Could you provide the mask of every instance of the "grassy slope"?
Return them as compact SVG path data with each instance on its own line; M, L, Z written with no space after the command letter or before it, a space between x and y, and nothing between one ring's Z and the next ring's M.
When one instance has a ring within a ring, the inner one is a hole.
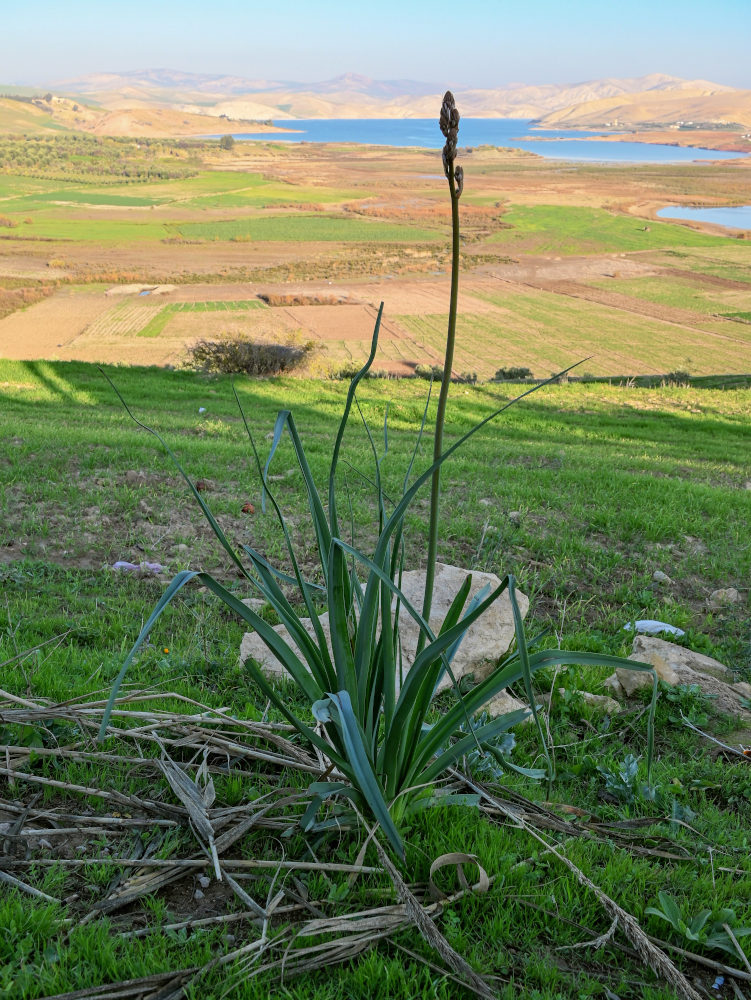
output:
M469 566L516 573L534 601L532 630L551 624L567 646L625 652L623 621L639 616L667 619L687 629L689 645L729 661L751 677L746 610L713 616L702 602L715 585L742 585L751 575L751 552L744 527L751 517L745 438L751 394L572 386L544 390L480 435L447 469L441 555ZM5 669L3 686L18 694L64 699L106 688L161 586L101 571L116 558L161 560L171 569L203 563L232 578L184 500L185 490L153 440L131 424L96 370L87 365L0 362L3 402L0 435L9 442L1 475L4 610L0 614L0 661L71 627L73 631L61 644ZM562 870L535 856L535 846L515 830L495 826L470 809L454 809L421 817L409 832L411 876L425 878L427 861L448 850L469 850L502 879L488 897L471 898L453 907L441 925L453 945L484 971L517 981L501 994L553 998L598 995L603 978L619 995L669 999L636 964L606 952L604 965L578 953L567 971L551 960L553 945L577 943L580 933L523 905L524 899L601 931L606 923L593 901ZM279 540L261 511L228 381L154 370L114 369L110 372L139 415L165 432L192 475L209 477L208 498L228 531L278 556ZM216 930L124 942L102 921L74 931L52 960L45 948L60 934L62 910L9 893L3 901L5 980L15 996L29 998L200 962L225 945ZM129 677L140 686L154 684L257 718L263 705L235 660L241 629L204 594L191 591L165 616ZM732 905L747 925L751 874L733 877L702 865L703 848L687 830L658 828L699 855L699 864L636 859L620 849L573 842L566 852L640 920L660 887L678 896L692 914L704 906ZM751 795L747 765L712 762L677 720L676 706L665 701L659 711L656 781L697 813L691 826L724 849L746 847ZM593 764L614 768L627 752L644 753L644 717L630 716L607 737L579 703L571 700L554 705L551 723L561 777L552 796L615 820L653 814L649 802L623 806L602 801L603 780ZM286 995L304 1000L429 995L450 1000L458 988L403 955L386 949L335 971L289 982ZM261 443L279 405L293 405L317 478L322 479L345 388L339 384L275 380L237 385ZM370 383L362 388L363 412L377 426L390 399L390 454L383 467L387 488L395 490L413 443L425 391L418 383ZM495 391L456 391L450 408L449 431L456 434L490 410ZM295 537L305 546L300 491L286 444L275 461L280 496L298 524ZM367 535L372 516L371 493L349 475L355 520ZM45 891L60 897L70 891L70 878L55 869L32 876ZM348 460L368 468L367 445L355 423L345 445ZM418 505L410 523L412 558L423 552L424 516ZM243 979L233 994L246 999L267 996L268 982ZM603 674L573 668L564 684L594 688ZM245 848L251 856L274 856L273 840L252 835ZM113 872L92 868L86 892L94 900ZM536 754L533 736L525 732L513 759L531 764ZM201 997L217 998L227 981L225 973L202 982ZM132 774L112 779L122 787L144 791L151 779ZM686 694L680 706L699 722L708 707ZM313 875L304 880L313 900L332 887ZM97 782L96 774L70 764L68 780ZM665 589L650 582L653 568L667 571L675 583ZM351 860L356 849L345 837L334 856ZM510 784L537 798L545 793L515 778ZM127 470L144 471L147 485L128 484ZM238 511L248 498L258 506L253 518ZM747 851L730 862L748 872ZM542 687L561 685L561 678L542 677ZM146 919L161 919L156 898ZM291 856L303 847L295 838L286 845ZM665 927L652 919L648 929L665 935ZM409 933L401 940L423 952ZM231 792L218 781L219 801Z

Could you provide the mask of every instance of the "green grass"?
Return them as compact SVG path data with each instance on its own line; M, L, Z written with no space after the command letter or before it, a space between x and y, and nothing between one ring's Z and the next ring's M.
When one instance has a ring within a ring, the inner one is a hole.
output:
M0 238L29 237L64 241L114 243L152 242L176 236L198 241L238 241L391 242L422 242L436 239L438 233L411 226L318 215L288 215L223 221L179 223L154 221L146 218L138 220L78 217L70 210L61 208L56 211L39 211L31 217L32 221L27 223L22 215L16 213L15 220L19 225L7 234L0 232Z
M241 300L204 301L172 303L164 308L172 312L201 312L230 311L234 312L268 308L266 304L258 299Z
M253 241L338 241L398 242L435 240L438 234L432 231L410 226L334 216L294 214L260 218L207 222L192 222L174 225L176 230L184 238L214 241L244 240Z
M3 239L12 239L14 235L26 238L42 238L50 240L99 243L121 243L154 242L165 238L167 231L161 222L78 217L69 210L61 209L56 212L39 212L31 217L32 221L28 223L19 216L15 217L19 224L10 237L0 234Z
M660 263L669 267L677 267L683 270L719 277L727 280L747 283L751 282L751 246L746 242L734 240L726 240L724 246L716 246L710 249L689 247L679 250L670 250L658 258Z
M498 231L489 238L488 242L505 246L512 252L529 252L568 255L592 253L662 249L668 247L720 247L727 242L726 238L707 235L679 225L659 222L649 222L649 231L644 231L645 223L640 219L599 209L571 206L542 205L538 206L512 205L502 219L513 228Z
M32 194L19 198L7 203L6 207L11 211L27 211L41 207L46 209L50 202L122 207L149 207L160 203L157 199L141 196L116 194L107 190L100 191L71 187Z
M360 198L364 196L362 191L356 192L328 188L320 186L308 186L269 180L259 173L243 173L239 175L245 183L235 188L222 190L211 186L211 190L205 193L201 192L184 202L185 207L202 208L225 208L262 207L282 203L294 204L299 203L319 203L323 204Z
M546 388L479 434L445 468L441 557L501 574L512 570L532 600L530 632L551 628L547 643L614 653L629 651L622 623L635 617L659 617L687 629L687 645L732 664L751 679L751 647L746 606L712 614L704 599L717 586L745 587L751 575L747 439L751 390L728 392L690 388L636 389L584 384ZM173 572L188 565L216 569L241 597L246 595L202 526L176 474L153 440L132 424L93 365L0 361L0 434L7 443L0 469L0 662L71 628L65 639L4 668L2 687L22 697L68 700L106 690L163 585L106 571L116 558L161 560ZM500 977L499 996L559 1000L602 995L602 983L622 998L673 999L639 964L614 951L553 951L588 938L556 917L557 913L603 934L610 921L569 873L520 831L464 806L419 813L408 832L408 879L424 882L432 859L449 850L475 853L496 882L489 893L452 904L438 925L448 939L479 971ZM678 708L698 720L713 708L689 692L678 692L678 701L659 700L654 780L665 795L697 814L683 828L664 823L631 833L641 844L685 849L686 862L641 856L614 844L567 838L564 852L653 933L668 937L665 927L644 913L660 888L676 896L687 911L732 905L742 925L751 923L751 867L748 860L751 786L748 764L710 757L703 742L680 723ZM0 987L23 1000L201 963L228 948L221 930L123 940L120 918L67 926L103 893L113 866L98 865L83 881L61 870L36 868L25 875L33 885L60 899L84 890L82 901L53 906L5 889L0 897ZM109 368L109 372L137 414L164 433L192 477L211 481L204 495L231 536L248 541L277 560L281 539L260 510L259 491L228 379L152 369ZM236 659L242 628L205 593L189 587L159 622L128 678L257 720L266 707ZM505 783L528 797L574 804L608 822L629 822L656 815L653 802L609 802L602 773L645 748L643 706L605 725L574 697L554 701L550 721L559 777L551 794L514 775ZM284 983L284 995L299 1000L436 997L446 1000L462 995L458 986L392 946L382 946L353 962ZM317 480L323 481L346 385L272 378L235 381L261 450L279 407L292 406ZM377 428L389 400L389 452L381 468L386 492L397 492L425 403L423 383L373 381L359 391L364 415ZM189 996L217 1000L231 983L236 996L256 1000L279 991L278 981L230 966L209 974ZM447 427L449 440L489 412L509 386L486 386L452 391ZM275 489L293 519L295 539L305 546L304 500L287 441L274 459ZM371 532L374 496L368 483L347 471L355 532ZM150 772L112 767L106 785L147 795L170 794ZM605 673L573 667L564 675L539 677L541 688L597 689ZM346 880L313 872L300 877L294 889L315 901L346 890ZM54 761L36 771L83 783L102 781L101 766ZM392 899L386 882L360 879L343 904L352 909ZM277 857L279 837L251 829L240 847L246 857ZM369 444L354 422L345 439L345 458L354 468L369 469ZM314 849L328 859L354 861L359 843L345 833ZM419 563L425 543L424 509L418 506L409 520L409 563ZM530 767L539 752L532 732L522 726L513 760ZM160 894L127 917L158 924L165 905ZM410 929L396 941L432 962L438 959ZM305 857L305 840L294 829L284 840L285 857ZM236 800L238 790L216 774L218 804ZM247 774L245 789L274 787L262 769ZM675 581L667 590L651 582L657 568ZM59 745L81 737L63 728L52 732ZM21 781L11 794L23 800L29 790ZM147 482L129 481L128 471L144 472ZM257 506L253 517L239 509L248 500ZM267 884L243 883L263 897ZM115 849L133 850L127 837ZM429 461L426 445L416 467Z
M722 289L705 285L700 280L688 272L682 277L664 275L649 277L627 278L612 278L591 282L596 287L663 305L689 310L700 314L697 318L706 316L749 317L751 313L729 311L729 307L747 303L751 305L751 290Z

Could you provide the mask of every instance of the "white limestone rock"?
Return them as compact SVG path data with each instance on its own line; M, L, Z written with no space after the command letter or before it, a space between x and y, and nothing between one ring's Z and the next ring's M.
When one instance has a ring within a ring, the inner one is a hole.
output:
M498 660L508 649L514 637L513 615L508 595L505 591L468 630L452 662L452 670L457 680L471 674L477 683L491 672ZM454 598L469 572L459 567L437 563L430 623L432 630L437 633ZM252 657L268 677L289 676L256 632L244 634L240 650L241 662ZM400 613L400 629L404 669L408 670L414 661L419 629L413 619L402 609ZM403 573L401 590L412 605L421 610L426 574L422 569ZM524 707L522 703L503 692L484 707L492 715ZM473 571L468 601L487 583L493 589L501 583L500 579L494 574ZM529 605L528 597L520 591L515 592L522 617L526 616ZM282 624L274 628L299 654L299 650ZM330 649L328 614L323 613L320 619ZM301 619L310 636L315 635L310 619ZM451 679L444 675L438 690L451 686Z
M718 711L744 719L751 720L751 714L743 705L744 691L747 686L743 682L733 683L733 672L719 661L691 650L655 637L636 635L629 659L651 664L655 669L659 679L669 685L698 685L705 694L711 696ZM619 667L616 671L618 681L628 696L643 688L651 686L651 676L643 672L635 672Z

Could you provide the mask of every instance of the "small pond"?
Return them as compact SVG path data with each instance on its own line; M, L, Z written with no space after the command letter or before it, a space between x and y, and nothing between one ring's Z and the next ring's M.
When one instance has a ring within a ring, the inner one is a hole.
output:
M678 219L716 224L730 228L751 230L751 205L742 205L744 206L698 208L671 206L661 209L656 213L658 217L668 219Z

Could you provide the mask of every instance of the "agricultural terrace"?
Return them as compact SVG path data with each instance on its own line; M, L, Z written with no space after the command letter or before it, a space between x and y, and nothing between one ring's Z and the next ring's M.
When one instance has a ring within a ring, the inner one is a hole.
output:
M107 139L67 134L36 139L6 138L0 185L0 356L114 362L138 359L156 364L181 364L191 343L203 335L315 343L305 371L318 377L364 360L377 305L386 302L385 325L377 367L385 373L406 375L439 360L446 303L448 208L431 151L364 147L290 146L267 140L220 151L215 141ZM750 242L718 228L657 221L653 213L664 204L695 203L699 196L722 205L742 199L750 168L744 161L639 167L560 166L519 152L480 147L463 153L469 181L461 204L463 238L460 335L454 374L487 379L502 367L528 367L537 378L586 357L586 373L598 376L749 373ZM124 303L109 296L128 284L141 287ZM226 312L190 312L201 303L225 303ZM245 308L260 295L268 302L265 311ZM156 297L147 293L154 284L175 286Z

